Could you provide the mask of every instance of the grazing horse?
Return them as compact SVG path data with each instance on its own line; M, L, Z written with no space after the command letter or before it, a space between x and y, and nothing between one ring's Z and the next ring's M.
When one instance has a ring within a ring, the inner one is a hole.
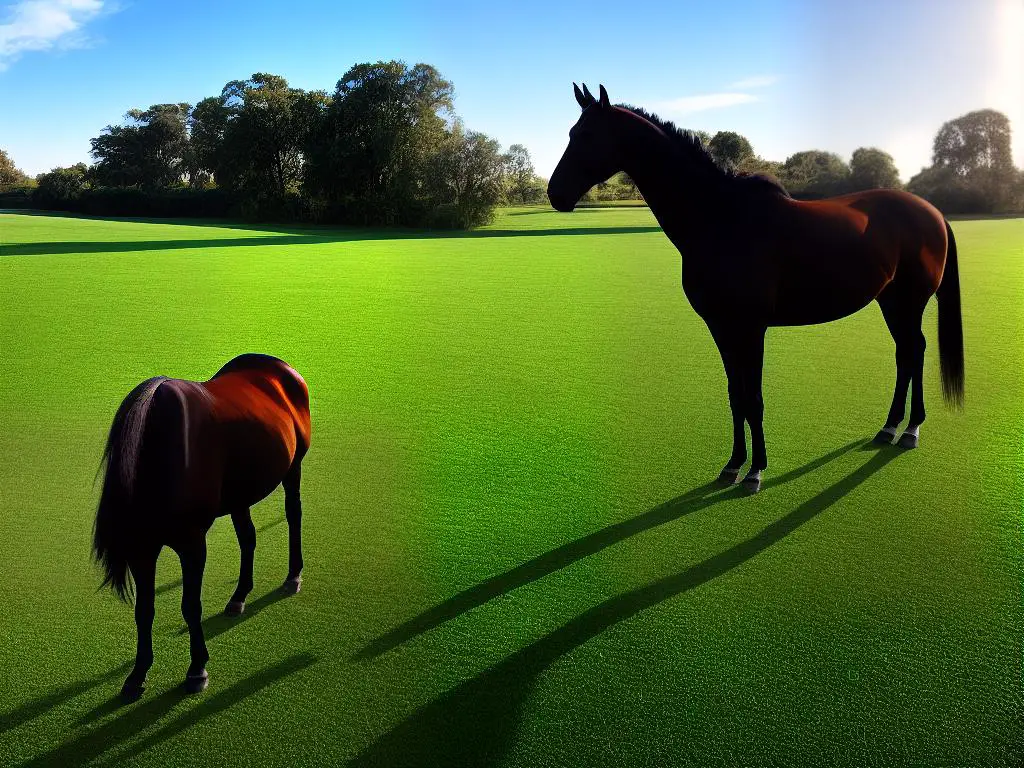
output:
M602 85L597 98L573 84L582 115L569 132L569 142L549 182L548 195L555 210L570 212L587 189L623 170L633 179L666 235L682 254L682 288L697 314L705 321L723 357L733 424L733 450L719 479L734 484L747 457L744 421L749 425L753 456L742 485L756 493L767 461L763 430L762 364L766 328L824 323L850 315L876 299L896 346L896 386L888 418L874 440L891 444L904 417L908 388L912 387L909 423L897 442L902 448L916 448L925 412L922 382L926 341L921 331L923 310L933 293L938 297L938 333L942 388L946 403L962 407L964 394L963 342L956 244L950 227L938 210L915 195L895 190L871 190L818 201L794 201L778 183L764 176L742 174L720 167L697 136L638 108L612 105Z
M150 378L133 389L118 408L103 452L104 480L94 526L93 554L104 570L103 586L108 586L123 600L130 602L134 580L137 651L135 664L121 691L129 699L141 696L153 660L152 637L157 557L165 544L175 551L181 562L183 587L181 608L190 636L191 661L184 686L192 694L206 689L208 677L205 667L209 657L202 629L201 587L206 558L206 534L217 517L230 514L242 553L238 584L225 613L240 616L253 585L253 557L257 539L249 508L283 484L289 535L289 570L283 589L292 593L300 590L302 566L300 480L301 462L309 447L311 430L308 389L301 375L280 359L260 354L244 354L228 362L208 381L202 383L161 377Z

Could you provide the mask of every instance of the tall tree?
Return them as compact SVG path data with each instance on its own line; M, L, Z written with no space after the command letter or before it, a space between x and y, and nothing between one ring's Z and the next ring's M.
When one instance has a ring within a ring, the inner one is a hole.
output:
M204 101L198 123L204 157L210 157L210 148L220 143L220 152L213 152L218 182L244 194L249 200L269 196L281 198L288 192L298 191L303 175L303 147L326 106L326 93L308 92L289 87L284 77L256 72L249 80L229 82L222 91L219 108L215 102Z
M532 197L532 193L536 186L534 182L535 170L529 153L526 147L520 144L512 144L504 155L505 169L510 201L525 203Z
M0 191L6 187L21 183L27 180L27 175L17 168L5 150L0 149Z
M409 222L423 217L427 204L421 193L426 166L446 134L446 120L452 109L452 86L431 65L419 64L409 67L398 61L356 64L339 81L321 129L312 142L307 186L315 194L325 199L331 207L343 209L347 218L367 223L390 224Z
M933 161L934 165L950 167L959 176L967 176L980 169L989 169L997 172L1008 173L1013 169L1011 146L1011 129L1009 119L1002 113L990 108L969 113L945 123L936 135L933 146Z
M850 165L850 185L851 191L879 188L901 188L899 174L891 155L877 148L858 148L853 152Z
M497 141L479 132L466 131L457 119L431 157L427 169L427 186L432 192L430 202L434 210L431 216L435 224L466 228L487 223L502 195L506 165Z
M152 105L148 110L132 109L126 115L126 124L107 126L99 137L91 139L91 153L97 160L93 173L99 183L114 186L162 187L181 182L187 177L186 157L188 153L188 139L187 122L190 105L185 103Z
M718 162L726 167L735 168L741 165L744 160L754 157L754 151L750 142L743 135L730 131L719 131L707 143L708 149Z

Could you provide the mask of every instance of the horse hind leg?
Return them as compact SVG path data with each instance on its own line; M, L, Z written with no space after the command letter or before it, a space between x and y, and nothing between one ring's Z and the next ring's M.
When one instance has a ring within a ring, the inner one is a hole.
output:
M302 510L300 490L301 478L301 460L297 458L282 482L285 494L285 509L289 532L289 565L288 574L282 588L287 592L292 594L300 592L301 587L301 576L303 568L301 524L302 516Z
M907 427L896 443L903 448L917 448L919 437L919 428L925 417L922 382L925 341L921 328L924 307L916 303L912 304L894 293L890 287L878 297L883 316L896 345L895 353L897 373L893 398L884 427L875 435L874 442L882 444L891 444L899 432L899 427L905 416L908 391L913 383L912 403L910 419Z
M198 693L205 689L208 683L208 675L205 667L209 657L202 626L201 588L206 559L206 551L205 531L196 531L177 549L182 566L183 584L181 607L182 615L188 628L190 639L190 665L186 674L185 689L187 693Z
M129 564L130 571L135 584L135 606L134 611L137 629L137 649L134 667L123 684L121 695L127 700L132 701L144 694L147 675L153 661L152 630L155 613L155 574L159 548L152 552L132 559Z
M256 547L256 532L248 507L232 512L231 517L240 549L240 567L238 583L235 591L225 609L225 614L229 616L240 616L244 611L246 598L253 588L254 555Z
M916 448L919 442L919 429L926 417L924 402L923 384L924 361L926 346L926 341L919 324L911 337L911 353L912 357L911 372L911 408L907 427L897 443L900 447L909 449Z

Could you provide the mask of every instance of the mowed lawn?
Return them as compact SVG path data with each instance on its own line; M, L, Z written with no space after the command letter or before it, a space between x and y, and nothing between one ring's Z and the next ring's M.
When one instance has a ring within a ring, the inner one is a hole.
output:
M490 228L461 236L0 214L0 764L323 766L354 760L358 765L1012 766L1021 758L1022 687L1021 512L1024 493L1024 219L953 222L959 245L966 337L966 409L952 413L940 401L934 301L925 318L927 419L918 451L864 448L886 417L895 374L893 346L876 305L827 327L769 330L764 378L770 470L757 497L709 486L729 454L731 431L724 373L711 338L680 290L680 258L645 208L583 210L566 215L539 208L505 211ZM154 665L142 700L120 708L115 698L136 645L132 610L103 592L89 555L98 462L115 407L136 383L155 374L203 380L232 356L250 350L281 356L303 373L312 391L314 441L303 470L305 576L302 594L277 600L288 556L280 490L253 510L258 536L255 589L240 621L219 616L236 580L239 555L230 521L212 528L203 594L211 687L193 698L179 693L187 662L177 560L166 549L159 566Z

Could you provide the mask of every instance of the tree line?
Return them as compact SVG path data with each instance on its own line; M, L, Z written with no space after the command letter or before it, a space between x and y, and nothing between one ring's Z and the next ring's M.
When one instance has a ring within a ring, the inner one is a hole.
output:
M227 83L219 94L191 103L163 104L129 111L122 123L108 126L90 142L93 165L78 164L39 175L31 198L39 206L120 215L240 215L246 218L330 222L362 225L395 225L464 228L486 223L499 203L536 202L544 197L544 181L537 178L527 149L514 144L504 153L496 139L466 128L453 109L453 87L432 65L383 62L356 64L340 78L333 93L294 88L281 76L264 73Z
M333 93L292 88L281 76L257 73L247 80L228 82L219 94L196 103L163 104L129 112L121 124L111 125L91 141L93 164L54 169L31 182L0 149L0 205L16 203L3 190L18 189L35 206L113 215L224 216L373 225L397 225L466 228L487 222L498 204L544 201L546 181L537 177L527 148L514 144L503 154L496 140L466 128L453 111L453 87L432 66L391 61L354 65L338 82ZM848 163L837 154L819 150L799 151L780 163L757 156L748 138L730 131L697 134L721 165L746 173L763 173L777 178L796 198L813 199L874 188L904 188L932 202L945 213L1024 213L1024 172L1012 164L1010 119L996 110L979 110L946 122L934 137L932 163L903 185L892 157L876 147L857 148ZM588 192L584 201L640 200L638 188L621 172Z

